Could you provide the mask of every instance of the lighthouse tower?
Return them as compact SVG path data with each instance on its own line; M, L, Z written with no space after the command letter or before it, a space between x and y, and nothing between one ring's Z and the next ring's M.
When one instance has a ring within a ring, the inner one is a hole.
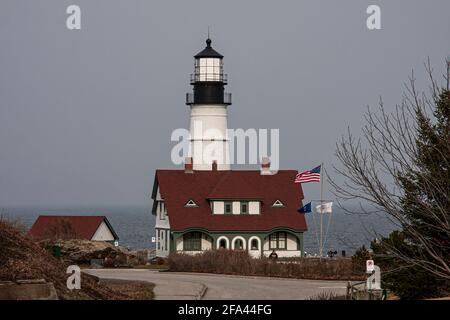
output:
M186 104L190 106L191 111L190 118L190 156L192 159L194 170L230 170L230 158L229 140L226 134L227 128L227 108L231 103L231 93L224 93L224 87L227 83L227 75L223 73L223 56L211 47L211 41L208 37L206 41L206 48L194 56L195 60L194 68L194 72L191 76L191 84L193 87L193 93L187 93L186 98Z

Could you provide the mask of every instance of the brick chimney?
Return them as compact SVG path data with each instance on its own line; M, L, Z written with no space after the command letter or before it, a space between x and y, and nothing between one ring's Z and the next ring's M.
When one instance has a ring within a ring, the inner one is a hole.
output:
M185 173L188 174L192 174L193 172L193 164L192 157L186 157L185 160Z
M271 175L272 173L270 169L270 158L268 157L263 157L262 159L260 173L262 175Z
M212 171L217 171L217 160L213 160L212 165Z

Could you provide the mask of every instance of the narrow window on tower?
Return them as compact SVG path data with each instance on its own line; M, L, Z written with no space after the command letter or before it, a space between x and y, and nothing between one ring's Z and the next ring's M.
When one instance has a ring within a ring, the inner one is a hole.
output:
M160 250L160 240L159 233L159 229L156 229L156 238L157 250Z
M169 250L170 249L170 245L169 241L170 237L170 232L168 229L166 232L166 238L165 236L166 242L166 250Z
M160 218L161 220L165 220L165 207L164 202L161 201L160 204Z
M165 250L165 234L164 230L161 230L160 233L160 240L161 244L160 248L161 250Z

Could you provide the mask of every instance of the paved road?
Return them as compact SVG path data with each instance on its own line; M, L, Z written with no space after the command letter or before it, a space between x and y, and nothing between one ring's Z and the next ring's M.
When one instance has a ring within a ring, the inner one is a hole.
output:
M345 294L346 288L346 282L340 281L300 280L260 277L236 276L193 273L160 272L152 270L126 269L90 269L83 271L101 278L148 281L155 284L155 299L214 299L261 300L292 299L300 300L308 298L324 291L328 292L330 291L340 294Z

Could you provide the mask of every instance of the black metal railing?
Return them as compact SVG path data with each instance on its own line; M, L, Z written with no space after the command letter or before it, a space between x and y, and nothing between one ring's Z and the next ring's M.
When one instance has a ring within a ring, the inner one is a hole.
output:
M193 84L197 82L222 82L223 84L227 84L228 77L227 74L207 73L196 73L190 75L190 83Z
M192 93L186 93L186 104L189 105L194 104L194 94Z
M224 104L231 105L232 103L232 94L230 93L225 92L224 95Z

